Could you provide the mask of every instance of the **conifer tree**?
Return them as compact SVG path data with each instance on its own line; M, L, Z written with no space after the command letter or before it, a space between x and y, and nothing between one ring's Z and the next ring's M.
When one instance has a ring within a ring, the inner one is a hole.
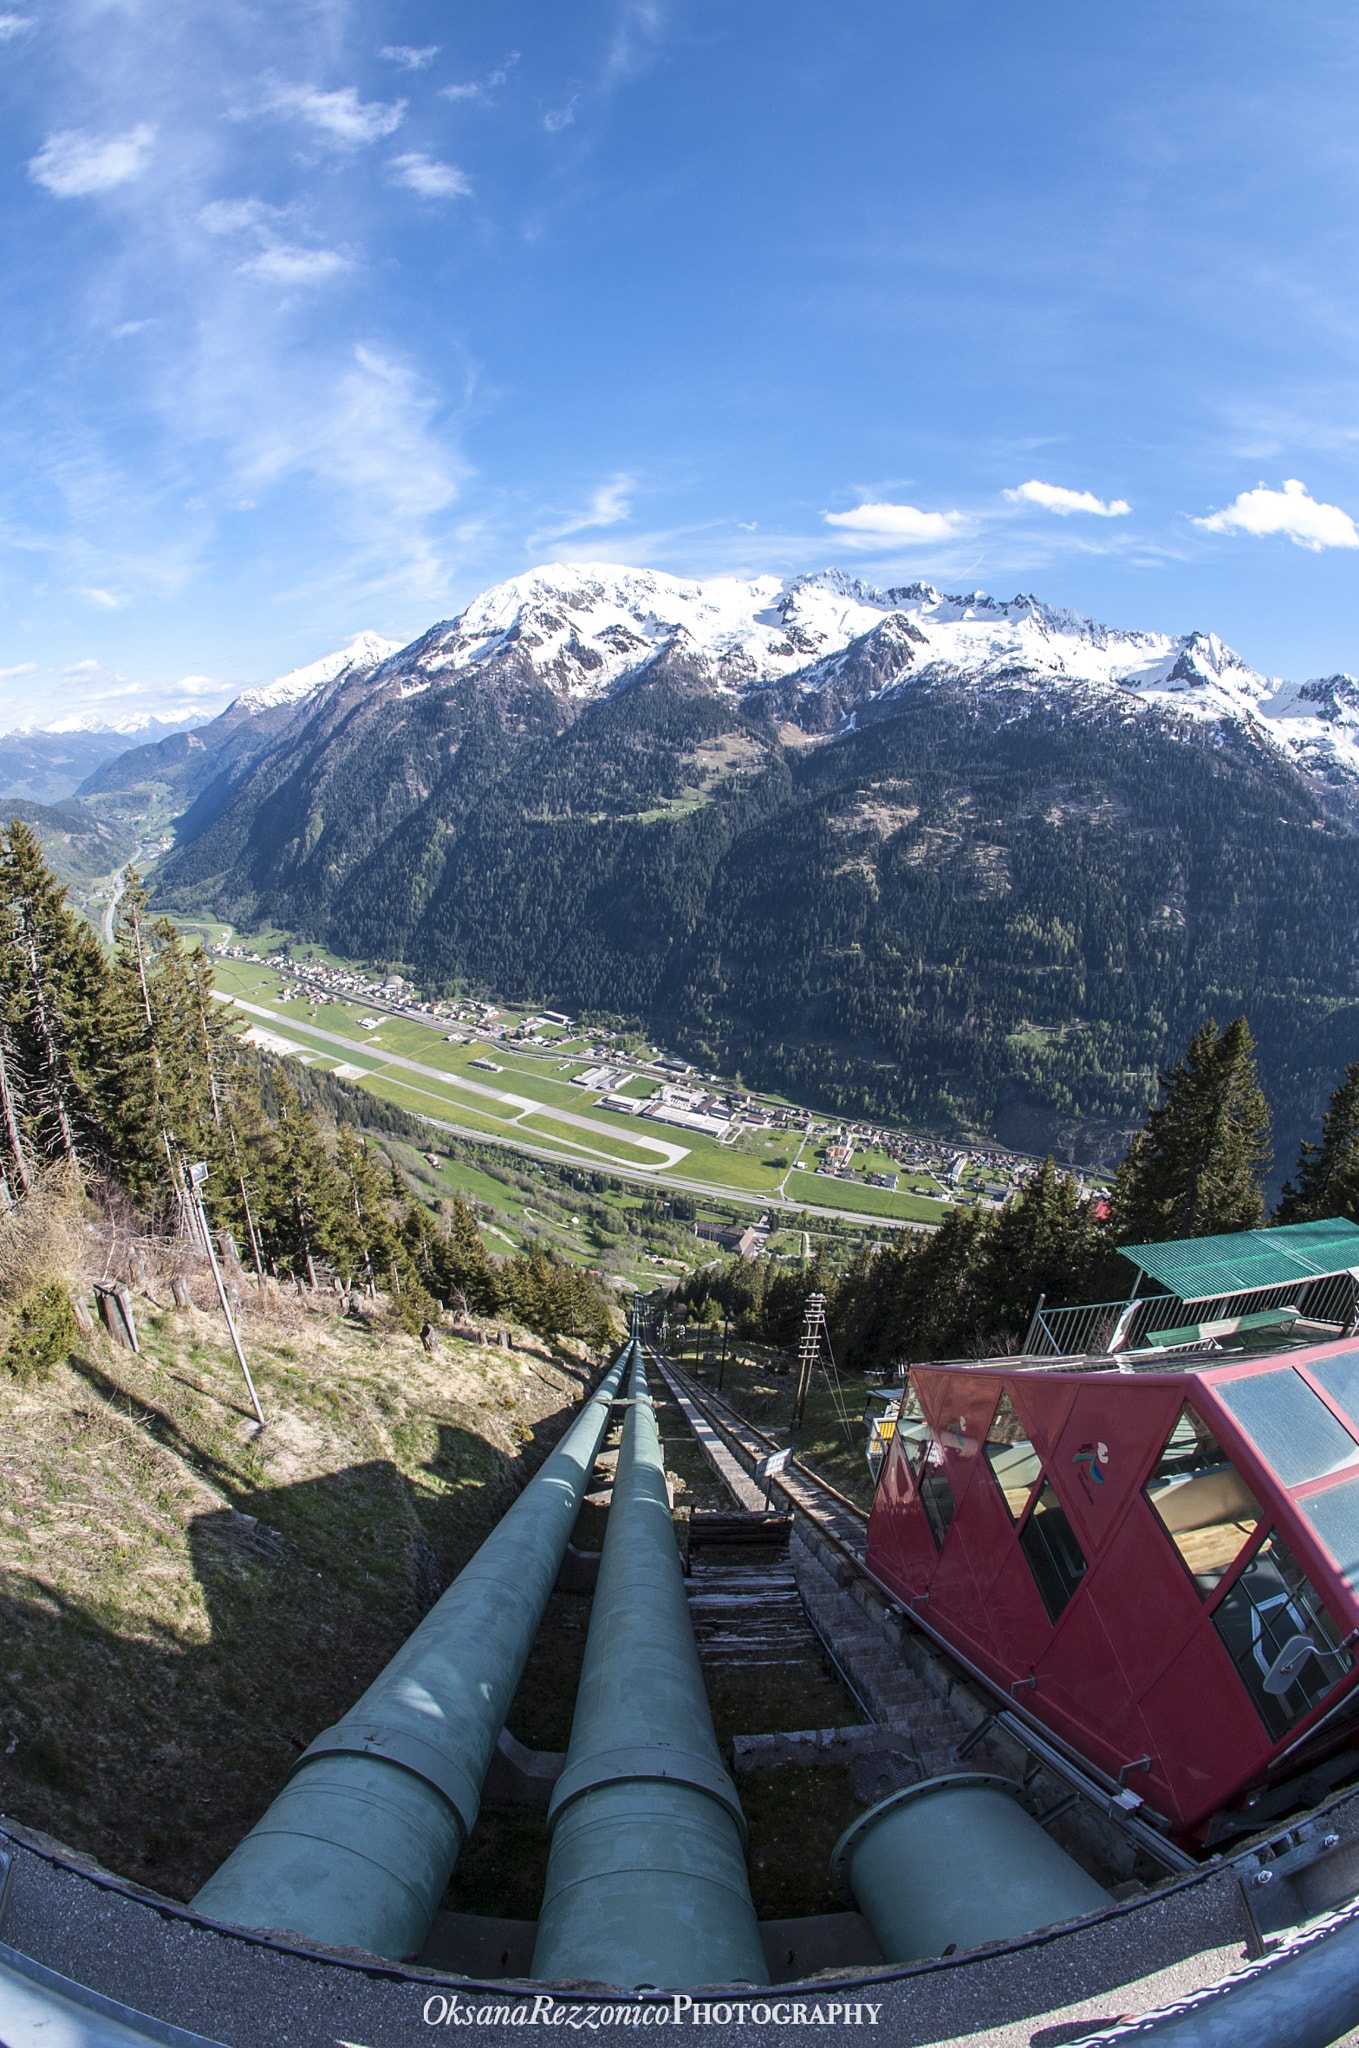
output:
M291 1082L280 1068L275 1081L279 1110L268 1159L269 1201L262 1232L268 1257L296 1275L304 1270L313 1289L318 1285L316 1259L334 1249L342 1266L349 1242L340 1186L310 1109L302 1106ZM350 1280L355 1269L352 1263L343 1276Z
M1342 1217L1359 1223L1359 1061L1348 1065L1343 1079L1331 1095L1319 1145L1303 1140L1294 1179L1286 1184L1273 1221L1280 1225Z
M106 1123L118 1175L136 1199L153 1203L178 1190L173 1134L175 1121L174 1076L165 1066L169 1035L164 1028L163 1004L152 1000L158 945L147 892L135 869L128 869L115 923L116 954L109 979L103 1030L103 1089Z
M378 1291L380 1277L383 1285L394 1279L394 1291L399 1293L399 1278L393 1270L397 1237L385 1208L388 1190L371 1148L346 1123L339 1128L336 1145L336 1171L342 1195L335 1226L338 1237L349 1247L355 1270L363 1271L370 1296Z
M1220 1032L1211 1018L1194 1034L1184 1058L1162 1076L1164 1095L1118 1168L1110 1205L1111 1236L1114 1242L1157 1242L1254 1228L1263 1220L1264 1204L1259 1175L1268 1164L1270 1112L1256 1075L1253 1039L1244 1016Z
M3 1121L3 1146L20 1189L29 1185L33 1162L61 1157L79 1166L99 1149L99 1119L95 1093L98 1034L107 977L102 955L93 934L67 907L64 889L43 858L37 838L18 818L0 839L0 1117Z
M982 1322L995 1329L1008 1328L1022 1334L1039 1296L1068 1301L1081 1298L1089 1272L1103 1247L1103 1237L1091 1203L1082 1199L1074 1176L1059 1174L1050 1155L1019 1195L1010 1199L993 1219L981 1244L977 1280Z

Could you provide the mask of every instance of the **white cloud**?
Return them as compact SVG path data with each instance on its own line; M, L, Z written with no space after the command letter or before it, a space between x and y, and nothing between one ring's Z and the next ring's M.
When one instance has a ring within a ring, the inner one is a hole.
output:
M543 116L543 127L549 133L559 132L574 122L578 94L559 108L550 110Z
M35 25L34 19L11 13L2 13L0 17L0 41L7 41L23 33Z
M1078 512L1104 517L1116 517L1128 514L1131 510L1130 503L1121 499L1103 501L1088 491L1078 491L1032 479L1013 489L1007 489L1004 495L1013 502L1033 504L1063 516Z
M504 85L507 81L510 72L519 61L520 53L516 51L510 53L501 65L487 75L486 80L457 83L441 89L439 95L453 102L472 101L483 98L488 92Z
M199 209L197 219L211 233L219 235L266 228L281 216L281 210L252 198L240 200L221 200L209 202Z
M532 553L544 544L554 542L576 533L612 526L630 520L632 511L630 495L635 479L627 473L619 473L596 489L588 504L583 510L528 536L526 545Z
M1359 548L1359 534L1351 517L1339 507L1312 500L1301 480L1285 480L1282 492L1272 491L1263 484L1250 491L1242 492L1232 504L1216 513L1193 523L1212 532L1238 531L1258 536L1284 532L1298 545L1316 553L1327 547Z
M37 664L30 662L26 662L12 667L0 668L0 680L7 680L35 673Z
M383 47L379 53L382 57L406 70L418 71L427 67L438 53L440 46L435 45L419 48L401 45Z
M354 86L324 92L312 86L280 86L275 88L268 104L273 109L295 112L317 130L343 147L356 147L376 140L393 132L403 120L407 102L403 99L393 103L361 102Z
M844 513L825 513L825 523L866 538L921 543L948 541L965 532L971 523L967 515L956 511L944 513L927 512L908 505L885 503L866 503Z
M87 587L80 590L79 594L101 609L115 610L123 608L128 602L128 598L97 587Z
M642 72L654 61L657 45L664 26L665 12L659 0L625 0L604 66L602 84L608 88Z
M242 274L285 285L303 285L320 283L350 268L350 260L337 251L315 248L305 248L285 243L273 243L239 266Z
M122 134L102 139L76 130L61 131L49 136L41 151L29 161L28 170L33 180L56 197L84 196L114 188L138 177L148 164L156 131L144 122Z
M71 677L83 675L92 675L100 670L101 664L95 659L86 659L68 666L64 671L65 675Z
M424 197L443 198L469 195L472 189L470 182L462 171L455 166L443 163L418 152L410 152L391 160L389 165L396 182Z

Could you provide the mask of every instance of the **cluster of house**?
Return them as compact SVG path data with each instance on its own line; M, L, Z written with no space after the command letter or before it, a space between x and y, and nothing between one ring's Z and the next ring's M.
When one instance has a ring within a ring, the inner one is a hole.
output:
M314 1004L380 1000L403 1015L419 1021L453 1019L474 1011L480 1018L495 1018L499 1013L488 1005L466 1005L448 1001L432 1002L421 1000L417 991L398 973L375 979L350 968L335 967L323 961L295 961L282 953L263 956L242 946L219 943L210 948L214 956L261 965L277 972L282 982L281 1000L299 999Z

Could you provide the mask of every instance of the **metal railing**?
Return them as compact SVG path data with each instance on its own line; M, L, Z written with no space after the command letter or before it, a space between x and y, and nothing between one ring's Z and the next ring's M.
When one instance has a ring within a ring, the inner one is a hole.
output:
M1026 1333L1021 1355L1036 1358L1108 1353L1113 1343L1119 1354L1144 1348L1156 1333L1286 1308L1295 1309L1300 1320L1333 1324L1342 1330L1355 1321L1359 1298L1359 1283L1346 1271L1300 1284L1292 1282L1264 1289L1190 1302L1166 1293L1130 1300L1050 1308L1041 1298Z

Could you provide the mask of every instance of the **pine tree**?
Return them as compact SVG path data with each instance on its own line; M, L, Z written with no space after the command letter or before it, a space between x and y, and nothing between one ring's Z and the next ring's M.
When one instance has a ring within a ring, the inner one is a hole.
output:
M1359 1061L1346 1067L1344 1079L1331 1095L1319 1145L1303 1140L1294 1181L1287 1182L1273 1220L1278 1225L1342 1217L1359 1223Z
M1237 1231L1259 1225L1265 1210L1259 1175L1268 1164L1270 1112L1256 1075L1253 1038L1243 1015L1221 1032L1212 1018L1193 1036L1185 1057L1161 1077L1165 1098L1153 1109L1118 1170L1109 1206L1113 1242L1156 1242Z
M343 1204L343 1192L310 1109L303 1108L287 1075L280 1069L275 1078L279 1115L262 1158L268 1182L267 1204L260 1226L266 1257L295 1275L305 1271L312 1288L317 1287L317 1260L332 1251L347 1281L357 1269L345 1259L350 1242Z
M172 1077L164 1062L169 1038L153 994L157 956L156 922L149 916L149 896L135 869L128 869L115 923L116 954L109 979L103 1030L102 1090L106 1123L118 1176L137 1200L154 1204L178 1192L173 1133L176 1107Z
M502 1305L502 1288L498 1270L489 1257L471 1209L459 1193L453 1203L447 1230L427 1229L428 1212L421 1205L411 1204L402 1233L424 1287L434 1296L452 1306L461 1298L472 1312L494 1315Z
M1082 1298L1088 1276L1104 1241L1091 1203L1083 1200L1073 1175L1059 1175L1050 1155L1020 1194L1008 1201L991 1222L981 1245L977 1276L982 1322L994 1330L1008 1329L1022 1335L1040 1294L1058 1302Z
M341 1126L337 1135L335 1169L343 1195L335 1228L348 1248L356 1271L362 1269L370 1296L389 1285L399 1295L400 1285L394 1262L398 1237L385 1208L390 1193L371 1147L346 1124Z
M2 1144L20 1189L28 1187L36 1161L61 1158L78 1165L103 1149L95 1090L98 1033L107 978L102 955L92 932L67 908L64 889L44 860L38 842L27 826L17 819L0 839L0 1116L3 1120Z

